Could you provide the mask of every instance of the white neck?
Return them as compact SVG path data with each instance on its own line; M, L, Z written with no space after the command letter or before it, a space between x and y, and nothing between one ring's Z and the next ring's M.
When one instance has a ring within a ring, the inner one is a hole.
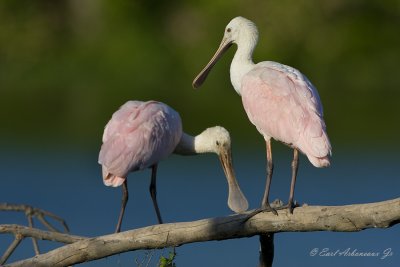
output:
M181 155L193 155L207 153L216 153L215 148L212 142L202 134L198 135L194 137L185 133L182 133L182 136L180 141L174 151L174 153Z
M253 68L255 64L253 63L252 56L256 44L258 39L250 37L241 39L237 42L238 49L235 54L230 67L230 75L232 84L237 93L241 96L241 83L243 76L249 72Z

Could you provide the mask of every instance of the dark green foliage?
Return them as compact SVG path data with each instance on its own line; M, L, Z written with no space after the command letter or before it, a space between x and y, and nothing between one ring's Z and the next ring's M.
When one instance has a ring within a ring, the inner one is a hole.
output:
M231 131L236 144L243 140L262 140L243 112L240 97L233 91L229 78L229 66L234 50L229 51L214 69L203 87L196 91L190 87L192 80L208 61L220 42L225 25L235 16L242 15L254 21L259 26L260 38L254 56L254 61L273 60L296 67L306 74L319 90L324 106L329 135L333 143L358 141L393 144L400 132L400 124L394 122L398 120L400 95L399 63L400 59L400 13L398 1L290 0L270 1L168 1L109 1L49 0L21 1L5 0L0 2L0 116L3 135L18 139L65 140L98 146L105 123L120 105L130 99L155 99L168 103L181 113L186 131L194 134L209 126L222 125Z
M176 264L174 262L176 255L176 253L170 250L168 258L166 258L163 256L160 257L159 264L158 266L161 267L176 267Z

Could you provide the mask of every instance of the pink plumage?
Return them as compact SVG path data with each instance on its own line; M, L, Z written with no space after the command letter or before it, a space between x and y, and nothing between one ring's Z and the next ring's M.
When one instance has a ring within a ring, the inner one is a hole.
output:
M103 136L103 144L99 156L99 162L102 166L104 184L108 186L120 186L125 180L129 172L146 169L154 165L172 153L179 142L182 134L182 126L181 119L178 113L170 107L165 104L154 101L143 102L139 101L128 101L115 112L105 128Z
M231 155L231 140L227 130L219 126L208 128L194 137L182 132L182 126L181 119L178 113L166 104L154 101L143 102L139 101L128 101L115 112L105 128L103 136L103 142L100 152L98 162L102 165L103 181L105 185L116 187L122 185L122 205L116 229L119 233L129 195L127 181L127 175L131 172L151 168L151 180L149 190L157 216L158 222L163 223L156 196L157 195L156 184L158 163L168 156L173 153L184 155L195 155L205 153L214 153L218 155L228 183L228 205L234 212L244 212L248 206L248 202L241 191L234 174Z
M255 64L252 59L252 55L258 40L258 30L255 24L249 20L242 17L236 17L230 21L226 27L224 35L218 50L206 66L193 81L193 85L196 89L204 82L211 69L224 52L233 44L237 44L238 48L231 63L230 76L233 87L242 97L242 102L249 119L263 136L266 142L267 166L267 177L266 188L262 202L262 208L272 211L277 214L275 210L270 207L269 200L269 193L273 170L273 165L271 145L271 138L281 141L294 149L292 165L292 179L288 204L289 212L293 213L294 203L294 191L298 168L298 151L304 153L315 167L326 167L330 165L331 145L327 135L322 106L317 90L306 77L296 69L276 62L266 61Z
M256 65L253 70L244 75L242 82L241 94L244 107L249 119L256 127L265 139L273 138L298 149L306 155L312 164L316 167L324 167L329 166L330 162L328 157L331 153L331 146L326 131L325 124L323 118L323 109L317 92L315 88L307 78L297 70L291 67L274 62L266 61Z

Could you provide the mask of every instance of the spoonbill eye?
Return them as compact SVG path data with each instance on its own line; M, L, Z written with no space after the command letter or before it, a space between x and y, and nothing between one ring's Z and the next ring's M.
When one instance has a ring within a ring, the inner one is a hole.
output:
M226 32L227 30L227 32L231 32L231 28L227 28Z

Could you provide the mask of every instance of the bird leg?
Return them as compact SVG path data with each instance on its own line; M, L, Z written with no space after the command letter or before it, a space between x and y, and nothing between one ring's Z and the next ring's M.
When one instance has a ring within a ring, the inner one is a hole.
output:
M276 210L270 206L269 199L269 194L272 178L274 166L272 156L271 143L271 139L270 139L266 141L266 146L267 166L267 172L266 187L263 198L261 206L261 209L267 211L271 211L276 215L278 215Z
M129 197L128 190L127 179L125 179L125 180L122 186L123 186L122 189L123 193L122 198L122 202L121 209L117 225L115 233L116 231L116 233L120 232L120 228L121 228L122 221L124 214L126 205Z
M157 195L156 186L157 165L157 164L156 164L152 166L152 171L150 187L149 188L151 196L156 213L159 224L161 224L163 223L158 205L156 195Z
M293 160L291 165L292 169L292 179L291 184L289 197L288 204L288 209L291 214L293 214L293 210L295 206L294 203L294 194L296 179L298 170L299 160L298 150L295 147L294 151Z

